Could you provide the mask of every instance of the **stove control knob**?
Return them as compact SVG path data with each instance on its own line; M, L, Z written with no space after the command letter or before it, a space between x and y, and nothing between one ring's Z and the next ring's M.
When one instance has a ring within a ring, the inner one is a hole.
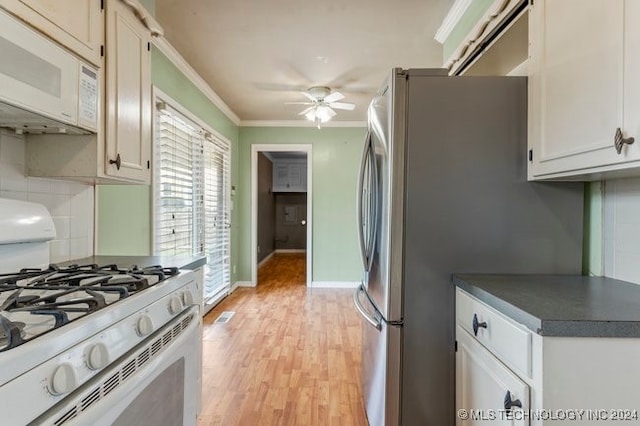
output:
M103 343L97 343L96 345L90 346L86 353L86 363L88 367L92 370L98 370L103 368L108 365L109 361L109 356L107 348Z
M49 389L50 393L54 395L60 395L72 391L76 386L77 381L75 371L72 365L67 363L65 363L58 366L51 377Z
M179 297L175 295L170 298L169 302L168 309L171 315L175 315L179 313L182 309L182 303Z
M141 337L146 336L153 332L154 328L152 320L149 316L143 314L138 320L136 324L136 333Z
M182 295L182 300L185 306L193 305L194 303L194 298L192 293L190 290L186 290Z

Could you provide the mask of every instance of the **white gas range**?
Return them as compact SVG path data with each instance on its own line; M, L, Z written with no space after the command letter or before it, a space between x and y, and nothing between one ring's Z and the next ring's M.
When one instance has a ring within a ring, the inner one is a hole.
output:
M192 272L158 266L141 268L131 265L74 265L65 267L47 266L48 252L46 240L53 236L53 223L45 208L36 204L0 199L0 346L0 404L3 425L45 424L50 425L195 425L199 405L201 366L201 317L197 286Z

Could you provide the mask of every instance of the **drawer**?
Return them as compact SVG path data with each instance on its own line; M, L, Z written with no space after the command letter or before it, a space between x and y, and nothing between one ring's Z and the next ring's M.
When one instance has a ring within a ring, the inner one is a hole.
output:
M456 317L457 323L505 364L521 375L531 378L531 332L523 326L519 324L460 289L456 288ZM479 325L474 332L474 317Z

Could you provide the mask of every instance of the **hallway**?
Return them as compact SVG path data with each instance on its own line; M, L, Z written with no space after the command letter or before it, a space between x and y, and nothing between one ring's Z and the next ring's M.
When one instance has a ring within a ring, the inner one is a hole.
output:
M203 341L203 407L198 425L367 425L360 387L360 373L361 321L353 306L351 289L306 289L305 254L276 254L259 270L259 284L257 288L238 288L204 318ZM226 324L215 324L215 319L224 311L234 311L235 315Z

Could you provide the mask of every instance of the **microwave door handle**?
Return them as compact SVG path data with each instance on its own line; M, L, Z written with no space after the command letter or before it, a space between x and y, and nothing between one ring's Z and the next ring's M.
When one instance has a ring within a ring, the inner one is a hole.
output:
M359 242L361 257L365 271L368 271L368 263L366 244L363 226L363 199L364 183L366 163L369 151L370 139L370 134L368 131L367 134L360 167L358 183L357 210L357 223Z
M380 332L382 329L382 321L378 316L374 316L369 313L363 306L360 298L360 294L365 293L365 297L366 295L365 291L363 284L360 284L354 292L353 297L354 304L357 310L368 323Z

